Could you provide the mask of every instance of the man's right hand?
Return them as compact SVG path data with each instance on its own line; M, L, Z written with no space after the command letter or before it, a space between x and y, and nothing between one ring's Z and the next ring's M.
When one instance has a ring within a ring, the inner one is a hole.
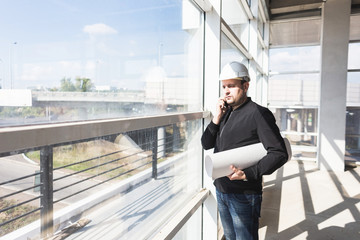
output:
M219 98L219 99L216 106L216 110L214 114L214 116L212 120L214 124L219 125L222 117L225 113L227 109L227 105L225 100L223 98Z

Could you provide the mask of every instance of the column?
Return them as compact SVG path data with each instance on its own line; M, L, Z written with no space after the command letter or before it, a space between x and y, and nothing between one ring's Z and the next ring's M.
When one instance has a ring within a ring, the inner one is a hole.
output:
M320 169L325 170L331 170L335 171L344 170L345 138L346 110L347 65L348 55L349 31L351 4L351 0L328 0L323 4L322 15L322 36L321 43L322 53L321 57L322 61L321 66L321 87L319 115L318 164Z
M220 93L219 72L220 74L220 44L221 34L220 18L221 0L211 0L212 7L213 7L211 11L206 12L205 33L205 54L204 69L205 67L204 76L204 109L209 110L213 112L215 109L216 103ZM206 174L204 169L203 180L204 187L210 190L211 194L204 203L203 212L203 235L202 239L211 240L217 240L217 236L218 218L216 198L215 197L216 191L211 179ZM204 128L208 125L212 118L209 118L204 121Z

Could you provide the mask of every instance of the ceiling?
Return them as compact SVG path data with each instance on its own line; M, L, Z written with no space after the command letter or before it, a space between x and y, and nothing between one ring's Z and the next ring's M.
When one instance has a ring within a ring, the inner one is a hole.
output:
M291 46L318 45L320 44L321 26L321 11L324 1L322 0L267 0L265 4L269 4L270 28L270 44L272 48L278 47ZM353 14L350 19L350 32L349 41L359 41L360 37L360 0L352 0L351 12Z
M269 11L270 20L275 20L295 18L306 17L321 16L321 9L323 2L326 2L326 0L265 0L268 7ZM352 0L352 14L360 13L360 0Z

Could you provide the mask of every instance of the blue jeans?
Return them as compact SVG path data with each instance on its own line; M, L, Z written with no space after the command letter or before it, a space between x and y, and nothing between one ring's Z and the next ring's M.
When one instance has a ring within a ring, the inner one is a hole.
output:
M216 191L218 208L221 220L223 227L226 240L258 240L258 233L260 212L261 208L262 196L261 194L235 194L223 193L217 190Z

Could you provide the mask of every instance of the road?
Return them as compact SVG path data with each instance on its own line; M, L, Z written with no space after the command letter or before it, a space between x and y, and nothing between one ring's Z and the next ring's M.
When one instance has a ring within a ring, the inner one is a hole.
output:
M105 202L94 209L85 213L80 217L90 220L90 223L76 232L66 238L70 240L105 239L124 239L128 240L135 239L147 239L154 233L153 231L174 215L175 211L190 199L199 188L194 179L190 178L192 170L188 169L183 161L179 161L169 170L164 173L159 175L157 180L151 180L131 190L125 194L120 194L110 200ZM34 173L40 166L26 161L22 158L18 156L14 157L0 158L0 180L1 182L10 178L18 177ZM33 186L35 179L29 178L0 188L0 193L5 190L13 191ZM82 194L78 196L70 198L63 202L63 205L72 204L76 201L99 191L98 188ZM79 177L72 177L64 183L65 179L61 180L60 183L56 183L54 189L74 181L78 181ZM94 180L90 180L78 185L77 188L83 188L97 182ZM28 191L24 195L28 197L40 194L32 191ZM64 176L63 172L55 171L55 177ZM66 191L63 196L77 190L72 189ZM101 188L106 188L108 184L102 184ZM58 194L57 198L62 197ZM79 219L70 219L76 221Z
M33 162L26 160L21 154L0 158L0 183L13 179L22 177L28 175L34 174L35 172L40 170L40 166ZM0 187L0 196L34 186L35 182L35 177L30 177L28 178L4 185ZM78 184L55 193L54 196L54 201L70 195L80 190L99 183L100 181L94 179L90 179ZM62 206L71 204L99 191L99 190L104 189L109 185L109 183L105 183L95 188L91 189L69 198L63 200L60 204ZM72 176L54 182L54 190L82 180L84 179L84 177L78 176ZM12 196L11 199L22 200L27 200L39 195L39 191L36 192L32 189L23 193ZM58 170L54 172L54 179L70 174ZM39 206L39 201L33 201L30 205Z

